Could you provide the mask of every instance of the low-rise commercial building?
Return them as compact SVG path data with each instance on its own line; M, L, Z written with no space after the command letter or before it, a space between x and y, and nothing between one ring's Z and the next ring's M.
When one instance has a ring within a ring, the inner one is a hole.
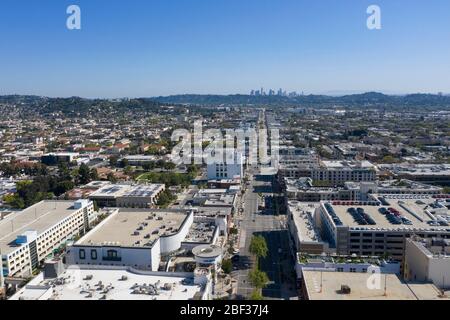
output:
M368 274L378 273L382 274L387 273L400 275L401 269L400 263L395 261L388 261L375 257L340 256L332 255L313 255L302 253L297 253L296 270L298 279L301 279L304 271L342 272L363 273L370 273Z
M194 219L194 212L162 210L117 209L92 230L68 249L68 258L69 264L86 265L97 265L128 266L144 270L158 271L159 267L161 256L173 253L180 249L183 241L188 234Z
M395 274L389 274L375 275L367 273L347 272L328 272L307 270L303 272L301 288L301 297L306 300L437 300L450 299L447 297L441 296L440 292L433 284L423 283L407 283L403 281Z
M45 272L41 273L13 296L9 300L209 300L211 296L211 290L212 286L210 273L205 270L197 269L193 272L158 272L138 270L130 267L120 266L116 267L95 265L91 266L83 265L81 266L70 266L55 276L47 277Z
M165 189L165 184L139 184L135 185L129 184L107 184L88 196L91 200L96 202L98 206L105 207L143 208L150 208L155 205L160 195Z
M78 153L50 153L42 156L41 157L41 162L46 165L51 166L56 166L60 163L70 163L76 160L79 155Z
M404 276L406 280L413 281L431 282L441 289L450 289L450 240L433 238L429 239L412 238L406 240Z

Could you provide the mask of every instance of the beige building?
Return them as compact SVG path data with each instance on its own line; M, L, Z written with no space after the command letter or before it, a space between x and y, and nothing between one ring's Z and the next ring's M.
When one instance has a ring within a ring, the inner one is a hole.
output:
M450 240L446 239L407 239L406 243L404 275L405 279L412 281L432 282L438 287L442 289L450 289Z
M433 284L427 283L409 283L402 281L396 274L385 274L375 275L367 273L347 272L334 272L314 271L304 270L301 286L301 298L308 300L445 300L450 298L441 295L441 292Z

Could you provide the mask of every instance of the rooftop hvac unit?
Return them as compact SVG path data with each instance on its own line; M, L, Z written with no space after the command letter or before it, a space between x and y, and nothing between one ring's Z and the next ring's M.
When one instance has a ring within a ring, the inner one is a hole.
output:
M351 292L351 288L347 285L341 285L340 293L343 294L350 294Z

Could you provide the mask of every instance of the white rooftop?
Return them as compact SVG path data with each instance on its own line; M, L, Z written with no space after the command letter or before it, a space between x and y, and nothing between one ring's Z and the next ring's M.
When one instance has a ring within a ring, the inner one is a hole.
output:
M16 237L30 231L35 231L40 234L69 216L79 209L74 208L74 201L42 201L22 211L12 213L0 221L0 247L2 254L7 254L13 251L18 247L15 243ZM83 204L89 203L88 201Z
M188 300L193 299L196 294L202 291L202 286L194 284L193 274L178 273L144 272L129 268L121 267L115 268L109 267L91 266L87 268L81 268L72 266L56 279L49 279L45 280L43 273L40 274L31 281L9 300ZM157 288L158 294L156 295L132 293L144 285L152 285ZM100 283L104 286L102 290L96 285Z

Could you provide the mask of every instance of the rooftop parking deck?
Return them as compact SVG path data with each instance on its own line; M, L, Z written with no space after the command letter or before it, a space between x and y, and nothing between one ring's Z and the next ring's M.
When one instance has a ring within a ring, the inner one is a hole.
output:
M445 199L440 201L441 205L437 208L433 208L436 206L436 199L429 197L421 197L417 198L405 196L383 196L385 203L377 206L374 202L361 202L335 201L331 202L332 207L344 226L348 226L352 228L370 228L374 229L378 228L387 229L423 229L450 230L450 226L445 224L444 219L450 224L450 219L448 219L449 209L444 205L449 205ZM368 216L365 220L373 219L373 223L359 224L350 211L354 209L359 210ZM396 225L389 220L389 215L395 215L400 219L401 223ZM380 199L376 195L374 199ZM442 220L441 224L436 222Z

